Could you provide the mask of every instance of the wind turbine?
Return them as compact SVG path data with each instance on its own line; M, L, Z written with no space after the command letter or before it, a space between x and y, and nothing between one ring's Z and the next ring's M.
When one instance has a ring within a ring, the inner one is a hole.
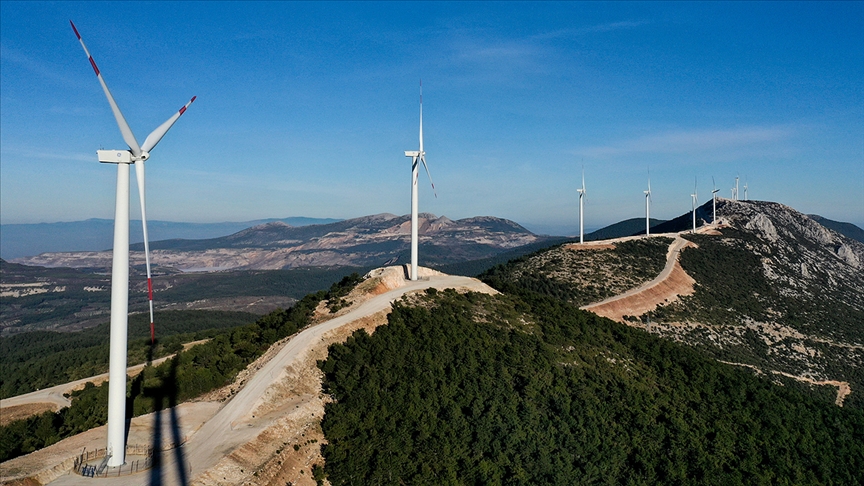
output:
M436 198L437 194L425 158L425 154L423 142L422 101L422 79L420 85L420 111L419 134L419 151L405 151L405 157L412 157L412 178L411 201L411 267L410 280L415 281L418 279L418 192L419 162L421 162L426 170L431 185Z
M580 232L580 244L584 243L584 228L583 205L583 198L586 194L584 172L584 167L583 165L582 174L582 185L581 189L576 189L579 194L579 210Z
M115 209L114 242L112 268L110 332L109 385L107 448L108 466L121 466L125 461L126 372L127 358L129 264L129 236L130 164L135 164L142 219L147 275L151 328L151 340L154 340L153 308L148 235L146 222L144 164L153 149L176 121L196 98L195 96L175 114L149 134L140 146L108 88L96 64L74 24L70 21L73 30L84 50L108 101L128 150L97 150L98 162L117 164L118 170Z
M717 198L716 194L718 193L719 189L716 188L716 184L713 175L712 177L712 188L713 186L712 195L712 224L717 222L716 221L716 198Z
M745 177L744 192L744 200L747 201L748 199L748 186Z
M650 167L648 173L648 189L645 191L643 191L646 196L646 236L650 236L650 201L651 197L650 178Z
M693 227L692 232L695 233L696 231L696 207L698 199L697 182L694 177L694 192L691 196L692 200L692 219Z
M734 195L735 195L734 199L737 200L739 199L739 176L736 175L735 182L735 188Z

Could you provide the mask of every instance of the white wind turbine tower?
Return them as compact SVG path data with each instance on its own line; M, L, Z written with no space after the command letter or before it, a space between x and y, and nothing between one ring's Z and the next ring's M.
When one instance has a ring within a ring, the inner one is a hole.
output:
M712 224L717 222L716 221L716 198L717 198L716 194L720 191L716 188L716 184L713 175L712 178L712 188L713 186L712 195Z
M117 164L118 170L115 209L114 237L111 290L109 385L107 446L108 466L119 466L125 463L125 438L127 344L129 269L129 236L130 164L135 164L142 219L151 324L151 341L154 336L152 291L145 203L144 163L150 156L150 152L195 99L195 96L175 114L149 134L140 146L108 88L96 64L74 24L69 21L86 54L109 103L124 140L129 145L129 150L97 150L98 162Z
M744 192L744 200L747 201L748 199L748 186L745 177Z
M426 170L431 185L437 199L437 194L425 158L425 154L423 142L422 101L422 79L420 85L420 112L419 135L419 151L405 151L405 157L412 157L412 178L411 201L411 265L410 280L415 281L418 279L418 196L419 162L421 162Z
M694 193L690 195L692 199L692 221L693 227L692 232L695 233L696 231L696 210L698 198L697 183L696 179L694 177Z
M584 227L583 204L583 198L586 193L584 173L584 167L583 165L582 176L582 185L581 189L576 189L579 194L579 210L580 232L580 244L584 242Z
M734 194L734 198L735 200L739 200L739 176L736 175L735 182Z
M650 202L651 198L650 177L650 169L649 167L648 176L648 189L645 191L643 191L646 196L646 236L650 236Z

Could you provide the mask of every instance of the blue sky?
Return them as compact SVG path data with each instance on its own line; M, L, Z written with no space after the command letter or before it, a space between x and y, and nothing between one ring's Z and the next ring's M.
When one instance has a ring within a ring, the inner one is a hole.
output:
M139 141L195 94L199 97L152 153L147 165L148 218L169 221L211 222L294 216L347 218L382 212L409 213L410 163L402 152L417 149L418 81L423 78L425 149L439 197L435 198L424 176L420 191L420 210L456 219L484 214L509 218L538 231L572 234L578 226L576 190L584 163L587 189L586 228L644 215L646 173L650 165L653 195L652 216L668 219L688 211L695 177L701 202L710 199L712 175L726 198L737 174L748 183L750 199L779 201L804 212L864 225L864 2L683 3L444 3L14 2L2 1L0 10L0 222L5 223L51 222L113 217L116 168L96 162L95 149L126 148L101 90L68 22L73 19ZM133 170L133 218L138 214Z

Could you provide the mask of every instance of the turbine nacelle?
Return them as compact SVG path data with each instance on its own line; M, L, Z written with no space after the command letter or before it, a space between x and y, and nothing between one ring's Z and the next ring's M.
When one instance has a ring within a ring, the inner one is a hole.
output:
M113 163L120 164L118 163L133 164L139 161L146 161L150 156L149 152L142 152L140 156L136 156L129 150L97 150L97 155L99 163Z
M412 157L412 158L421 156L422 155L420 154L425 155L425 152L415 151L406 151L404 152L406 157Z

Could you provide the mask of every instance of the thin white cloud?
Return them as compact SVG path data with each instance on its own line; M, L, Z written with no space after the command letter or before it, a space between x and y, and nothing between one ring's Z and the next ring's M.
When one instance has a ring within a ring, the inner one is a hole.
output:
M645 20L629 20L625 21L613 22L569 29L562 29L541 33L530 37L536 40L542 40L569 37L583 36L585 35L631 29L643 26L651 23L651 21Z
M587 157L600 158L637 154L691 154L743 148L748 147L755 148L790 138L795 134L795 130L784 126L772 127L751 127L717 130L701 130L679 131L654 134L623 141L616 144L590 147L577 152Z
M87 162L93 162L97 160L95 152L89 154L65 152L61 150L53 152L38 148L3 147L4 156L14 156L21 159L32 159L62 161Z
M452 59L458 64L463 66L468 65L482 69L493 69L498 72L531 67L536 67L543 56L543 50L529 42L517 40L492 40L463 38L455 40L451 43L452 53Z
M35 60L19 50L10 48L4 45L0 44L0 57L5 62L9 62L17 65L39 76L63 85L70 85L72 84L67 77L63 75L59 69Z
M271 30L260 30L258 31L238 34L233 37L235 41L256 40L272 40L281 37L278 33Z

